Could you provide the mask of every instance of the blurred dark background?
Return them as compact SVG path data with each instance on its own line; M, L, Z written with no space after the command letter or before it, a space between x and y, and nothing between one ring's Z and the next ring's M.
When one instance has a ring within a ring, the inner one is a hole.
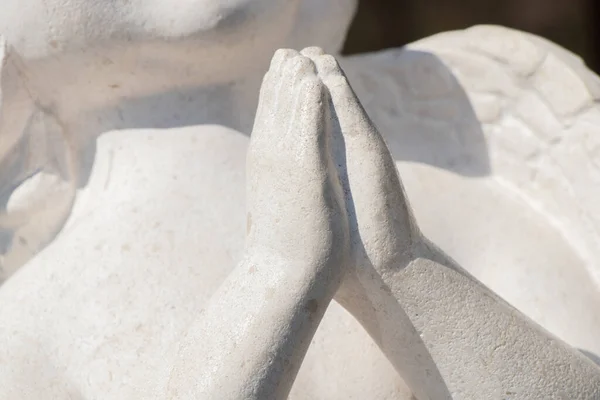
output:
M398 47L433 34L449 30L463 29L478 24L496 24L530 32L547 38L574 52L583 58L591 69L600 72L600 0L360 0L357 14L349 32L344 51L348 54L378 50L391 47Z

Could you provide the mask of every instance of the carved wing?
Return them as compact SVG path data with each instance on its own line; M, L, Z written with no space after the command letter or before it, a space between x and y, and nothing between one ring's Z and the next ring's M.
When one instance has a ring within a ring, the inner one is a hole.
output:
M600 79L584 65L578 57L554 44L536 36L501 27L478 26L462 31L448 32L424 39L404 48L346 58L342 63L365 107L386 138L396 159L429 164L468 176L491 176L550 217L584 259L590 272L600 284L600 134Z

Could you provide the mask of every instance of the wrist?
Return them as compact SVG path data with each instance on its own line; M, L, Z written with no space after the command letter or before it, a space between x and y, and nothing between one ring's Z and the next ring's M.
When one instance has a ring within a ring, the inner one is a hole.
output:
M302 259L285 256L271 249L254 247L246 249L240 262L240 267L245 268L249 274L256 274L274 277L283 284L291 288L300 286L304 290L324 294L328 292L331 298L339 286L342 279L342 269L347 263L340 263L322 262L309 259Z

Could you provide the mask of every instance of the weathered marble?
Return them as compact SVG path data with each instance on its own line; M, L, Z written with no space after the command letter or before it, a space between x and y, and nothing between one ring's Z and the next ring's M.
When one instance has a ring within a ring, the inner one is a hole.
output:
M244 198L246 149L262 75L275 48L319 45L336 54L353 11L353 1L258 1L189 1L176 8L161 2L98 3L91 1L3 3L0 31L4 39L0 133L0 192L7 211L0 219L1 262L6 277L28 260L0 289L0 398L155 398L163 392L177 353L174 349L208 300L242 256L246 221ZM340 59L350 81L390 148L422 232L480 280L549 331L571 345L599 355L600 218L595 201L600 195L599 137L594 133L599 121L597 77L570 53L531 35L494 27L478 27L427 38L406 48ZM323 318L293 386L290 398L409 398L411 393L374 342L348 313L333 302ZM495 382L495 374L481 367L477 382Z

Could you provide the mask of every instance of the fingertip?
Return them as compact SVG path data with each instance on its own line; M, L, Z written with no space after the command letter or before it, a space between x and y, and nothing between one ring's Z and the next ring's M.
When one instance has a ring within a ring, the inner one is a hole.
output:
M303 55L303 56L310 57L308 58L314 59L325 54L324 50L321 48L316 46L312 46L304 49L299 53Z
M270 64L270 70L279 70L286 61L297 56L299 54L296 50L285 48L283 49L279 49L275 52Z
M284 74L288 75L291 79L304 79L308 76L316 76L316 66L310 58L304 56L298 55L298 56L291 58L287 60L284 66Z
M324 54L315 58L314 61L317 67L318 73L323 77L331 75L343 75L340 67L337 61L333 56L328 54Z

